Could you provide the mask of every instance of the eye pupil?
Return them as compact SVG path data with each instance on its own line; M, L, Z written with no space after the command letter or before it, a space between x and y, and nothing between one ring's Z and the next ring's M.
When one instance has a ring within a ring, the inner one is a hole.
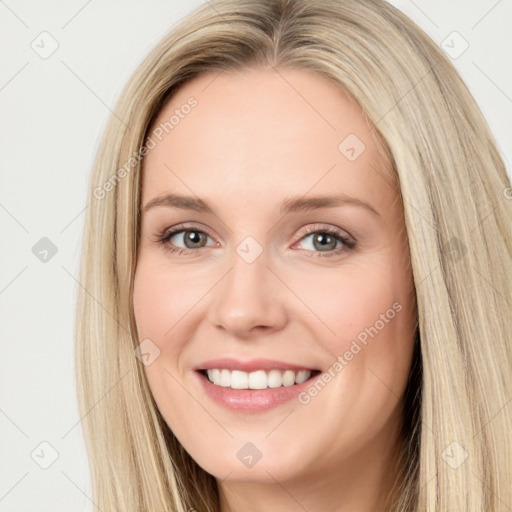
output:
M199 243L205 238L203 233L196 231L186 231L184 239L186 244L188 248L193 248L197 246L193 244L200 244ZM194 245L191 247L188 246L188 242L190 242Z
M328 250L336 248L336 238L331 235L327 233L318 233L313 237L315 248L320 248L320 250ZM317 241L320 245L317 247L316 245Z

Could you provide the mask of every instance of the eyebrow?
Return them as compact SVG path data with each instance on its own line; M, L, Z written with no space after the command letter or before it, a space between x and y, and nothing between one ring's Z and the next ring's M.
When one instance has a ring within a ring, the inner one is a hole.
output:
M301 211L308 211L323 208L329 208L349 205L361 207L380 217L380 213L370 204L360 199L340 193L339 194L326 196L324 195L312 196L307 198L302 196L289 198L282 203L279 209L279 214L284 214ZM155 197L144 206L143 213L155 207L166 207L214 214L213 210L206 202L199 198L171 193Z

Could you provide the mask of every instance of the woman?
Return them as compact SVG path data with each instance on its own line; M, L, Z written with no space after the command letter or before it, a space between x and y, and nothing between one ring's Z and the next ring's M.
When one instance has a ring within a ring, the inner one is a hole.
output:
M415 511L508 510L511 506L511 279L510 182L486 122L456 71L435 44L403 14L383 1L218 0L198 10L159 43L135 73L114 109L119 117L110 119L94 168L84 243L77 329L77 375L96 504L104 510L215 511L244 510Z

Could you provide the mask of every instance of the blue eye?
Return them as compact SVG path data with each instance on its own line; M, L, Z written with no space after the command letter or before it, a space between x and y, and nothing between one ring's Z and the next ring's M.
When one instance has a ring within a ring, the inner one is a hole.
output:
M169 230L159 235L157 241L164 245L166 249L174 253L181 254L196 250L206 246L203 242L210 236L202 230L190 228L188 229L182 227ZM183 248L173 246L170 242L172 238L173 238L183 234L182 240L186 247ZM191 247L187 247L187 243L191 245Z
M306 234L301 237L300 241L311 238L313 250L308 251L314 253L314 257L327 257L339 255L355 248L356 244L352 239L345 235L342 231L330 226L311 226L306 229ZM172 253L177 254L191 254L197 250L207 246L208 233L193 226L180 226L169 230L165 230L157 236L157 242L161 244ZM171 243L172 239L179 235L182 235L182 242L186 247L177 247ZM209 246L217 246L215 242Z
M326 257L335 256L353 249L355 248L356 243L338 229L327 226L320 229L315 226L306 229L307 234L300 239L303 240L312 237L312 247L315 248L321 247L319 251L312 251L320 254L314 254L320 257ZM342 247L336 247L338 243ZM332 246L334 242L334 248ZM332 250L329 250L330 246Z

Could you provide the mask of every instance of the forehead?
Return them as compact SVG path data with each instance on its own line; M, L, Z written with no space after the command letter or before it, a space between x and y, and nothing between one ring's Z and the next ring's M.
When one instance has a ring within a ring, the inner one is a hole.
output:
M320 76L304 70L255 67L236 71L202 74L180 88L163 108L153 123L149 135L155 144L145 158L143 195L146 200L162 192L176 191L210 197L214 187L219 194L223 189L233 202L239 196L241 205L246 203L244 193L250 191L252 197L268 202L271 196L282 196L341 192L359 196L383 208L396 199L396 190L391 185L391 173L370 126L361 109L340 87Z

